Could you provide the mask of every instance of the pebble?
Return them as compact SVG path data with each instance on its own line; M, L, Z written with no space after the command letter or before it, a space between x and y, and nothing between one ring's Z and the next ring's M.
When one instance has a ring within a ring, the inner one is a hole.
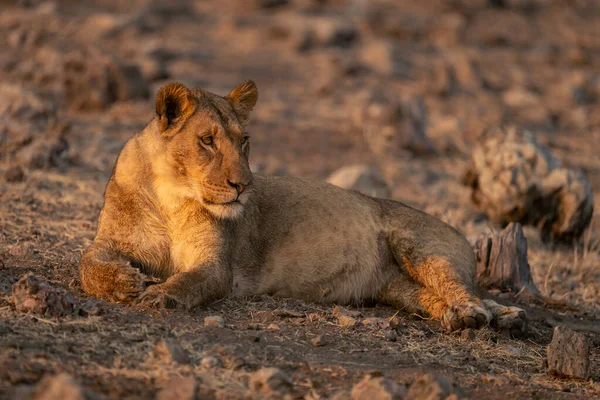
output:
M207 327L214 327L223 328L225 324L223 317L219 316L206 316L204 320L204 326Z

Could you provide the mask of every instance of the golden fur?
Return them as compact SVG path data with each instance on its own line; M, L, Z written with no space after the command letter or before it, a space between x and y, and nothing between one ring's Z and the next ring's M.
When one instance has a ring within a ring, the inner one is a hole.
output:
M266 294L328 303L356 303L373 300L437 318L450 330L482 326L493 320L508 330L525 326L523 310L482 302L475 294L475 261L470 245L459 232L434 217L394 201L376 199L320 182L311 182L295 178L252 175L248 163L249 145L245 126L259 96L254 82L249 81L237 87L226 97L172 83L160 89L156 101L157 117L139 134L127 142L119 157L113 174L107 186L96 238L81 260L80 269L83 288L87 293L115 301L137 301L148 305L193 307L227 296ZM146 287L143 274L161 277L165 282Z

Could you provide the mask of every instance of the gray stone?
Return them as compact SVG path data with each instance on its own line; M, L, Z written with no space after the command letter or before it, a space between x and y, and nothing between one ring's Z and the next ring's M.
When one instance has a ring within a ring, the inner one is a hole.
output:
M391 198L391 193L390 189L381 173L374 168L364 165L353 165L340 168L327 178L327 182L346 189L354 190L367 195L380 198Z

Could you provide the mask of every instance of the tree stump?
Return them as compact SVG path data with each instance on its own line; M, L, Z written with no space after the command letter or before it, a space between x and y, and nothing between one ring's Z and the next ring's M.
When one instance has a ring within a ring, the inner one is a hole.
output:
M526 288L533 294L540 294L533 282L527 257L527 241L519 223L510 223L503 231L493 233L483 238L478 239L474 247L477 265L477 280L480 285L489 288L494 288L505 291L519 292Z
M589 361L590 345L585 335L571 330L565 326L555 326L552 341L548 347L548 370L550 374L566 377L576 378L586 380L589 376Z

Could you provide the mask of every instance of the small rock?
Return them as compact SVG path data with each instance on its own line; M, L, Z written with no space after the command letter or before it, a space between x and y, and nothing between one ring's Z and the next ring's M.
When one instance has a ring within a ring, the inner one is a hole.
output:
M235 356L228 359L227 358L226 365L225 365L227 369L233 370L237 370L247 364L244 358Z
M24 173L21 167L19 166L12 166L5 171L4 175L7 182L12 183L19 182L23 181L24 177Z
M316 41L325 46L341 47L346 48L351 47L357 40L359 36L358 30L356 28L351 22L332 18L320 18L312 22L312 26L315 30Z
M514 355L519 355L523 352L519 348L514 346L509 345L505 347L505 350Z
M277 325L272 323L267 326L268 331L269 330L280 330L280 327Z
M351 400L403 400L406 394L406 388L403 386L388 378L382 377L374 377L370 375L367 375L357 384L353 388L351 394Z
M354 190L369 196L381 198L391 198L391 190L380 172L374 168L364 165L351 165L353 166L342 167L329 176L326 181L336 186L351 190Z
M467 341L471 341L476 339L478 337L477 336L476 332L472 329L464 329L461 333L461 339Z
M278 309L273 311L273 315L277 316L281 318L300 318L304 317L305 314L300 312L296 312L291 310L285 309Z
M396 315L389 319L389 327L397 331L398 330L402 328L404 326L401 319Z
M590 343L585 335L571 330L565 326L555 326L552 341L548 346L548 370L550 374L586 380L589 376L589 363Z
M62 288L55 287L41 278L30 273L25 275L17 282L13 286L13 298L17 311L22 312L31 312L44 315L48 315L57 317L72 314L75 308L75 301L71 293Z
M168 363L189 364L189 359L186 351L181 347L179 343L172 339L162 339L157 342L153 351L153 356L157 359Z
M355 318L348 316L344 315L340 315L338 318L338 323L343 326L353 326L357 325L357 321Z
M223 317L219 316L206 316L204 320L204 326L207 327L214 327L223 328L225 324Z
M149 57L141 57L137 62L141 70L143 75L148 81L153 82L164 80L170 77L169 73L164 63L157 59Z
M417 379L410 387L405 400L442 400L447 399L453 396L452 399L466 399L467 397L465 393L459 387L455 385L446 377L427 374Z
M163 389L158 392L156 396L156 400L192 400L196 399L196 393L197 385L194 377L176 377L169 380L166 384Z
M396 342L397 340L397 336L396 332L390 329L384 331L384 339L387 341L392 342Z
M333 309L332 314L337 317L341 316L342 315L349 316L354 318L358 318L362 316L362 312L354 310L349 310L340 306L335 306Z
M410 79L413 73L413 66L410 58L400 46L391 41L387 42L378 40L372 42L366 43L362 46L359 54L360 60L363 63L370 69L382 75L399 79Z
M91 300L89 300L82 304L79 310L79 314L82 316L96 316L104 314L104 302L94 299Z
M217 368L221 366L221 363L219 359L213 356L207 356L203 358L202 357L201 366L207 369L212 369Z
M379 329L383 329L389 326L387 319L383 318L372 317L370 318L366 318L362 320L361 321L362 324L366 326L370 326L375 327Z
M319 347L324 346L328 343L327 339L325 335L319 335L317 336L311 340L311 344L316 347Z
M86 396L83 389L76 383L71 375L62 372L61 374L53 376L48 376L42 379L36 386L29 399L36 400L85 400Z
M277 368L263 368L251 374L249 386L252 391L260 394L267 395L283 396L291 391L292 385L290 378Z

